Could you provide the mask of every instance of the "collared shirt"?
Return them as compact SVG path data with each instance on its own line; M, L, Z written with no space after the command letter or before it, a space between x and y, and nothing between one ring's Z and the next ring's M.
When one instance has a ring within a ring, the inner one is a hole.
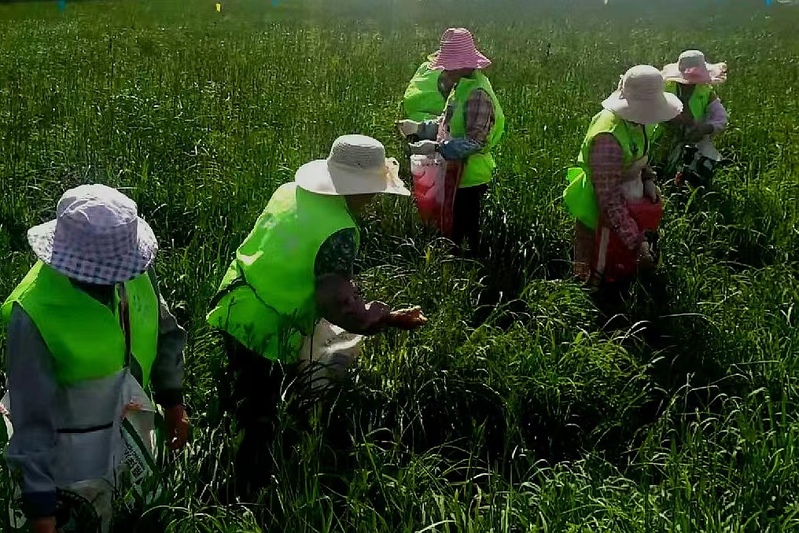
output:
M465 106L465 137L445 140L441 143L439 151L446 160L462 160L481 151L485 145L495 122L495 112L493 102L487 92L481 89L475 89L470 95ZM443 116L437 119L424 122L418 136L423 139L436 139L439 127L443 120L446 125L451 119L451 107L449 107Z

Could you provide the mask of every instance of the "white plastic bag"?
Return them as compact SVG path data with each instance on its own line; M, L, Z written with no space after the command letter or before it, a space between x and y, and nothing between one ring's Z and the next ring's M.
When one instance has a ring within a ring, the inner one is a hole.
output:
M299 357L299 367L308 380L312 389L316 390L328 386L331 382L342 378L346 373L348 369L357 359L365 336L350 333L335 325L323 319L318 322L314 330L313 338L305 338Z

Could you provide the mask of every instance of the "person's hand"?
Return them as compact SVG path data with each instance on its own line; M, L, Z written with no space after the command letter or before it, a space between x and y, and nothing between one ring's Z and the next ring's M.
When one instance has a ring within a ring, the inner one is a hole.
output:
M686 107L682 112L669 122L674 125L682 127L687 130L695 127L696 123L689 109Z
M637 260L639 267L645 269L649 269L654 268L655 264L655 260L651 250L651 247L648 241L643 241L639 246L637 254Z
M687 131L686 137L689 142L698 142L704 137L713 133L713 126L709 124L701 123L697 123L691 128Z
M189 437L190 423L183 405L177 405L170 408L165 411L165 418L167 434L167 444L170 450L178 450L184 447Z
M392 311L389 316L389 326L406 330L412 330L420 327L426 324L428 320L423 314L421 308L417 306L416 307Z
M647 198L649 198L652 203L659 203L661 198L661 192L659 188L652 179L648 179L644 181L644 193Z
M410 153L416 155L432 155L436 153L438 144L434 141L428 140L424 140L418 142L409 144Z
M45 517L43 518L39 518L32 521L32 529L33 533L57 533L56 526L56 517Z
M400 120L395 123L399 131L404 137L408 137L412 135L417 135L421 127L421 123L416 121L410 120Z
M657 174L653 168L647 164L642 170L642 179L646 181L647 180L653 180L657 178Z

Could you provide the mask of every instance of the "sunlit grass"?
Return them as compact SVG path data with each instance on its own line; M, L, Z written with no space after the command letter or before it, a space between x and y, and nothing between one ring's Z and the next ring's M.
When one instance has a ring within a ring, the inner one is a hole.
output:
M57 197L69 186L93 180L119 186L135 199L157 233L162 248L157 267L163 292L190 333L187 386L195 430L189 448L165 463L169 501L151 509L132 509L142 531L344 531L645 532L658 531L791 532L797 525L799 438L799 339L796 304L799 300L799 161L797 9L742 2L721 10L711 2L612 2L608 9L575 1L486 2L387 0L289 0L276 9L267 1L229 0L217 14L212 1L71 2L62 14L53 3L0 4L0 254L0 297L7 295L31 264L24 236L26 228L51 217ZM494 65L490 75L508 118L507 135L498 151L499 171L488 200L484 226L485 251L478 262L455 259L417 223L407 200L384 199L365 218L359 281L369 298L423 306L431 324L415 334L393 332L368 341L361 369L330 404L300 420L282 417L283 437L264 444L279 458L269 487L253 505L233 502L226 496L234 473L228 459L237 442L216 408L215 374L225 357L202 318L233 252L276 187L308 159L325 157L332 139L343 133L367 133L384 141L393 156L402 154L393 126L405 84L422 58L434 49L443 27L468 24ZM719 90L733 120L719 147L735 161L716 178L714 191L669 196L664 227L664 286L636 285L626 306L600 310L569 276L571 222L560 205L564 168L572 164L589 119L629 65L642 62L662 65L690 46L730 65L730 81ZM7 471L1 471L0 494L9 494Z

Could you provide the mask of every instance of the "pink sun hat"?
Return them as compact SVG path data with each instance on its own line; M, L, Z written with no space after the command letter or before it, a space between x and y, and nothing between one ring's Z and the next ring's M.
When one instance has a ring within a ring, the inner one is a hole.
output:
M680 54L677 63L672 63L665 66L662 70L663 77L667 81L671 81L682 84L710 84L714 85L722 83L726 81L727 69L726 63L718 63L714 64L706 62L705 56L701 51L695 50L687 50Z
M473 37L469 30L462 28L450 28L443 33L440 43L440 48L429 69L437 70L484 69L491 65L491 61L478 51L475 45Z

